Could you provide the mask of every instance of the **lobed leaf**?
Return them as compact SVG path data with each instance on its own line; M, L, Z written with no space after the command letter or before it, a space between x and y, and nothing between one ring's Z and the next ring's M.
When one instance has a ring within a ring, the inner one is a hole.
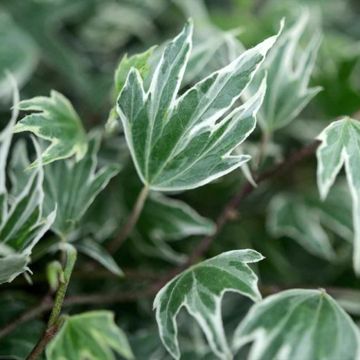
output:
M339 172L343 165L345 165L345 171L353 202L354 249L353 258L353 264L356 274L360 275L360 154L359 150L360 144L360 123L356 120L346 117L342 119L334 122L324 129L318 138L322 143L317 151L317 158L318 162L317 173L317 179L319 191L322 199L325 199Z
M274 197L270 203L269 210L268 227L271 233L277 236L288 236L296 241L314 255L319 256L328 260L332 260L336 257L327 234L321 225L320 221L321 217L320 209L310 208L305 202L290 196L282 194Z
M309 22L309 11L303 10L297 21L280 35L278 40L267 58L249 90L250 95L257 90L258 85L264 73L267 72L267 82L268 90L266 94L261 108L258 115L259 123L264 132L270 133L289 124L293 120L294 120L310 101L321 89L320 87L312 88L308 87L311 75L314 68L315 62L321 39L318 29L314 32L305 48L301 50L299 46L299 41L303 37Z
M115 323L113 314L108 311L91 311L84 313L68 317L54 339L51 341L46 350L47 360L54 360L75 359L80 360L115 360L114 351L126 359L134 359L133 355L125 334Z
M149 91L145 92L143 82L138 71L133 67L117 100L117 109L125 132L125 136L137 171L143 183L151 189L163 191L192 189L201 186L234 170L250 159L248 155L233 155L232 151L255 129L255 116L262 102L265 90L264 83L249 101L234 108L234 104L239 98L276 40L277 36L273 36L254 48L245 52L227 66L205 78L181 96L177 97L191 48L192 24L187 24L181 33L166 46L161 59L152 77Z
M87 151L82 159L76 162L69 159L55 162L49 165L45 168L45 180L44 187L46 195L44 206L47 211L57 205L57 215L52 228L60 237L67 237L76 227L84 214L99 193L103 190L110 180L118 173L119 169L118 165L106 165L97 171L97 155L100 144L100 138L96 136L89 140Z
M43 203L44 199L43 186L43 170L40 162L24 183L16 196L10 197L6 187L6 175L5 170L7 157L12 137L13 128L17 117L18 94L16 90L14 93L14 108L11 120L7 126L0 134L0 283L9 282L22 273L28 270L27 266L30 261L30 256L32 249L50 227L54 220L55 216L55 212L54 207L50 209L46 217L43 213ZM37 144L34 142L38 155L39 151Z
M302 360L306 359L327 360L350 360L359 358L360 340L358 329L351 319L337 303L323 290L312 290L294 289L275 294L254 305L236 330L234 336L234 348L237 350L249 342L253 343L247 360L264 360L283 359Z
M49 97L45 97L41 96L26 100L21 101L19 105L21 111L34 111L35 113L26 116L18 122L14 129L16 133L26 131L30 131L40 138L50 141L51 145L46 149L42 155L41 161L45 165L60 159L64 159L75 155L77 161L83 158L87 150L87 140L85 131L78 115L67 98L56 91L52 90ZM37 165L38 161L35 161L31 166L33 167Z
M238 250L224 253L193 266L176 277L160 290L154 301L154 306L161 339L164 345L175 360L181 358L177 336L177 328L176 319L181 308L185 307L189 313L198 323L203 331L212 350L220 359L227 359L232 356L226 340L221 317L221 301L225 292L232 291L246 296L255 301L259 300L261 296L257 287L257 277L249 267L249 263L257 262L263 259L262 255L253 250Z

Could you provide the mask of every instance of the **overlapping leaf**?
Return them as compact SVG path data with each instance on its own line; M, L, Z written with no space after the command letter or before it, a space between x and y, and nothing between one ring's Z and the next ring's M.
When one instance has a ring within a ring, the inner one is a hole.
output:
M302 246L315 255L322 257L328 260L334 259L335 254L327 234L324 230L320 223L320 212L318 209L309 207L305 202L300 199L282 194L273 198L270 205L269 210L268 227L270 232L276 236L288 236L294 239Z
M42 162L44 165L60 159L64 159L75 155L78 161L85 155L87 148L87 141L86 134L82 125L81 120L69 101L61 94L53 90L49 97L38 96L32 99L21 101L19 105L20 109L24 111L32 111L36 112L26 116L18 122L14 130L16 132L30 131L40 138L50 141L51 145L46 149L42 155ZM36 165L36 162L31 165Z
M313 70L320 41L319 30L315 31L307 45L303 50L300 50L299 43L305 32L306 28L309 23L309 12L303 9L303 12L294 25L290 27L281 34L276 44L265 61L259 74L250 88L250 93L253 93L252 86L256 91L258 83L265 72L267 72L267 78L268 90L266 94L261 108L258 115L259 123L264 132L270 133L290 123L303 109L320 90L320 88L308 88L310 77Z
M190 0L176 0L175 2L183 11L187 17L191 17L194 22L194 33L193 46L186 69L184 80L184 84L191 84L202 79L211 73L225 66L238 57L245 49L244 47L236 37L238 30L230 31L223 31L212 24L210 18L203 0L194 1Z
M45 167L45 180L44 187L46 195L44 206L48 212L57 203L57 215L52 228L59 236L66 237L76 228L81 218L92 203L99 192L103 190L113 176L114 177L118 172L120 168L116 165L106 165L97 171L97 155L100 143L100 138L96 136L89 140L88 149L84 156L80 161L76 162L70 159L55 162Z
M68 317L56 336L48 346L46 350L47 360L54 360L72 359L83 360L115 360L114 351L126 359L133 359L133 355L125 334L114 322L113 314L108 311L93 311Z
M8 125L0 134L0 283L12 281L15 277L27 270L27 266L30 261L30 256L32 249L50 227L54 220L55 214L54 207L50 209L46 218L43 213L43 202L44 198L43 187L43 171L41 163L34 170L23 185L23 187L15 197L10 197L6 187L6 176L5 171L7 158L13 130L17 115L17 100L15 99L15 104L12 118Z
M247 264L260 261L264 258L254 250L239 250L224 253L194 266L180 274L159 291L154 301L154 306L161 339L166 348L174 358L179 359L180 353L177 335L177 316L182 307L186 308L189 313L198 323L203 331L212 350L219 358L224 359L231 358L231 353L226 340L221 317L221 301L225 292L230 291L239 293L246 296L255 301L259 300L261 296L257 287L257 277Z
M184 261L185 257L184 255L174 251L169 242L180 240L195 235L211 235L215 230L215 226L213 222L208 219L201 216L193 209L184 202L166 197L156 192L150 196L145 205L141 216L136 227L136 233L134 236L134 241L140 250L147 255L152 255L157 257L161 257L172 262L178 263Z
M325 199L339 172L344 164L348 183L350 189L353 202L354 249L353 260L354 271L359 275L360 273L360 150L360 125L359 121L347 117L330 124L318 137L322 142L317 151L317 158L318 162L317 173L318 188L322 199Z
M262 102L265 86L261 86L254 96L242 105L234 108L234 104L240 97L277 37L271 37L252 49L245 52L227 66L207 77L181 96L177 97L191 48L192 25L188 23L179 35L167 45L151 80L149 91L145 93L143 82L137 70L132 69L118 98L117 109L124 128L127 142L138 173L144 184L152 189L162 191L191 189L205 184L230 172L245 163L250 158L245 155L233 155L232 151L252 132L255 126L255 115Z
M333 299L322 290L307 290L298 289L285 291L269 297L252 307L248 314L240 324L234 335L234 346L237 350L249 342L253 342L248 359L253 360L264 360L283 359L302 360L306 359L317 360L349 360L358 359L360 354L359 330L348 315L344 311Z

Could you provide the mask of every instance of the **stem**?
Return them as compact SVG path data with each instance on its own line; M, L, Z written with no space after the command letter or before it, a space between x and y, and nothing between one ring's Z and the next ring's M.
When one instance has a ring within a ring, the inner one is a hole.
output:
M65 250L66 254L66 262L64 270L64 275L63 280L60 284L57 291L53 306L47 326L47 327L41 338L27 358L27 360L33 360L38 359L43 352L47 345L52 339L55 336L61 325L60 316L65 296L69 283L74 266L76 261L77 253L76 249L70 244L66 244Z
M142 211L149 192L149 187L145 185L140 192L133 208L126 222L119 235L110 243L108 248L111 253L115 253L122 245L128 237L132 231L138 220Z

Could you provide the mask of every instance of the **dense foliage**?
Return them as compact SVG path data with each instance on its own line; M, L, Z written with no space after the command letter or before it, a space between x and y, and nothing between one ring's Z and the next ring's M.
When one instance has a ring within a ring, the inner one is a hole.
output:
M356 360L360 358L360 332L357 322L360 311L360 61L359 3L354 0L275 0L261 1L239 0L216 1L192 0L2 0L0 7L0 295L0 357L7 359L91 360L140 359Z

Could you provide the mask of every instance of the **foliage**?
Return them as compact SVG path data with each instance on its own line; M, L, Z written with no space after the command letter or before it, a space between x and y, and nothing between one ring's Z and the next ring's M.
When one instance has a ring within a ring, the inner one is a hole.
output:
M359 357L359 331L349 317L333 299L322 290L303 290L293 289L271 296L254 306L236 330L234 337L234 346L238 348L248 341L254 340L248 359L272 359L276 358L307 359L353 359ZM329 337L335 341L328 342Z
M237 251L227 252L205 261L187 270L167 284L157 295L154 301L154 305L161 338L165 346L175 359L180 359L180 352L177 337L176 318L180 309L184 307L194 317L201 327L214 353L221 358L227 358L231 355L221 323L221 298L226 291L234 291L246 296L255 301L259 300L261 296L257 288L257 278L247 264L262 260L262 256L257 252L250 250L241 250Z
M67 158L75 154L77 160L79 160L85 155L87 148L86 137L79 118L69 101L62 95L55 91L51 91L50 98L44 97L36 97L32 99L22 101L19 105L20 109L24 111L36 111L35 114L28 115L21 119L15 127L14 132L30 131L40 138L50 141L51 145L46 149L42 155L41 161L45 165L57 160ZM35 166L36 162L31 165Z
M120 359L163 360L168 359L331 360L359 358L359 316L360 230L359 135L360 86L359 5L356 0L272 0L262 1L240 0L215 1L191 0L2 0L0 6L0 269L0 357L8 359Z
M114 359L113 350L127 359L133 359L132 353L125 335L122 330L115 325L112 312L104 311L84 312L80 315L71 316L65 320L60 332L56 338L47 349L47 357L54 360L59 359L99 359L110 360Z

